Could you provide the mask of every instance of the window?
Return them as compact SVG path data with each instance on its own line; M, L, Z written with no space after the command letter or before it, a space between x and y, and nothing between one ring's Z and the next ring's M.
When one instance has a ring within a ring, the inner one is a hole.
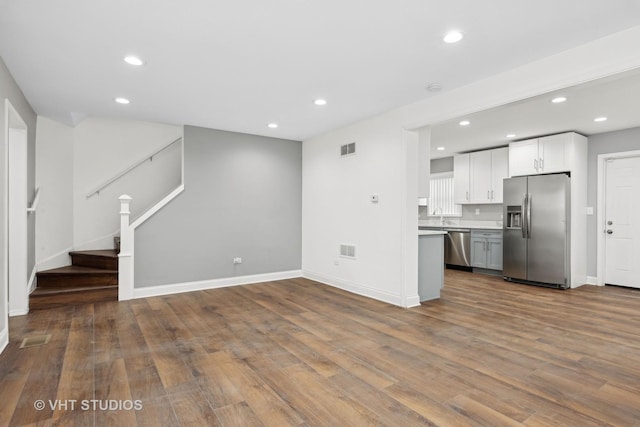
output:
M431 216L462 216L461 204L454 204L454 185L453 172L446 172L430 175L430 195L428 205L428 215Z

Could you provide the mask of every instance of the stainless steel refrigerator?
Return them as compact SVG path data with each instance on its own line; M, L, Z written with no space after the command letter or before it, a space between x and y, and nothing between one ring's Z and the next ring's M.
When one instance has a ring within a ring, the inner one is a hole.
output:
M509 178L503 181L503 222L504 226L503 257L503 275L506 280L531 284L563 288L570 288L570 177L565 174L550 174Z

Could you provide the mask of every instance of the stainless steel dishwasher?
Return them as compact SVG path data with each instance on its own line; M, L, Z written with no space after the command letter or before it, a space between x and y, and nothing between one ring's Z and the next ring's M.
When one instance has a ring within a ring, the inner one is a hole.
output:
M470 267L470 233L470 229L452 228L432 226L423 226L418 229L429 229L446 231L447 233L444 237L444 259L446 265L466 267Z
M457 266L470 267L470 229L446 228L443 229L448 233L445 237L445 264Z

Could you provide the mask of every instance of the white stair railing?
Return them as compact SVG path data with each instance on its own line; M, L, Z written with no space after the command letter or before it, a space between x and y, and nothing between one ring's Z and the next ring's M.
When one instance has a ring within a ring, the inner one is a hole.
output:
M120 203L120 251L118 255L118 276L119 286L118 299L122 301L132 299L133 297L133 276L134 272L133 263L133 249L134 241L133 237L134 229L130 223L130 205L132 198L126 194L119 197Z

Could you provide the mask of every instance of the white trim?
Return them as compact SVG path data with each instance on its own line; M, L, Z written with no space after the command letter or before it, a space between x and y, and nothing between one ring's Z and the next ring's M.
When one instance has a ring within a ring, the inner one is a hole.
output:
M302 277L344 290L352 293L402 307L402 296L386 293L351 282L334 277L323 275L308 271L302 271Z
M4 145L3 149L5 158L4 165L5 169L4 174L4 209L3 238L2 243L5 253L3 259L4 271L5 273L1 279L3 283L0 290L4 294L5 302L5 311L8 316L4 320L8 326L8 317L13 316L20 315L28 313L28 294L24 288L25 295L20 298L26 300L21 303L19 308L10 309L9 294L10 281L9 280L9 225L9 155L10 133L12 129L17 130L24 131L24 136L25 152L28 151L28 127L18 112L13 106L7 97L5 99L5 114ZM24 244L24 254L25 260L28 256L28 232L26 233ZM27 172L25 169L25 193L26 191ZM26 157L24 167L28 169ZM23 286L27 286L26 281Z
M420 306L421 304L419 295L416 295L412 297L405 297L405 308L410 308ZM435 297L431 299L440 299L437 297Z
M74 245L72 250L78 251L103 249L106 247L113 247L114 243L113 239L120 233L120 230L117 230L92 240L77 244Z
M138 227L143 223L175 198L184 191L184 184L182 184L174 190L161 200L155 205L149 209L132 223L129 225L134 229Z
M35 264L31 272L28 283L28 294L30 294L35 290L36 284L35 278L36 278L37 267Z
M605 218L606 178L606 161L609 159L617 159L635 157L640 157L640 150L634 150L623 152L600 154L597 159L597 210L596 214L597 258L596 285L601 286L605 284L605 250L604 233L600 231L604 229Z
M188 292L226 287L259 283L296 278L303 277L301 270L287 271L225 278L164 285L160 285L148 287L134 288L132 299L167 295Z
M72 247L68 247L57 253L52 255L45 259L38 262L36 266L37 271L41 271L65 266L70 264L70 258L69 253L75 249Z
M600 283L599 285L598 280L598 278L593 276L587 276L587 280L586 284L589 285L601 286L604 284Z
M9 342L8 331L8 325L1 331L0 332L0 353L2 353L7 346Z

